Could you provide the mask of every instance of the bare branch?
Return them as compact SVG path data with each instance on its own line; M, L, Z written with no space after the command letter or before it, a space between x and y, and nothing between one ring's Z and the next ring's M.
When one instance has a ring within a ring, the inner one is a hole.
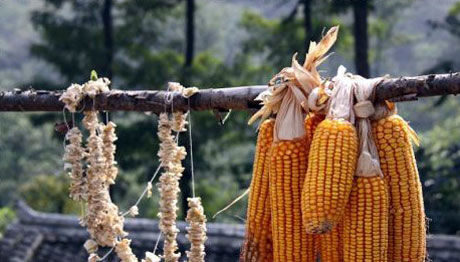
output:
M375 93L375 101L389 100L398 102L415 100L419 97L424 97L455 94L460 93L460 72L456 73L394 78L388 79L377 86ZM94 101L88 98L83 101L80 110L88 110L93 109L103 111L147 111L158 113L166 110L183 111L188 110L188 101L179 94L173 94L173 102L167 105L165 98L167 91L129 91L113 90L97 96ZM267 86L245 86L213 89L202 89L196 94L190 98L190 109L195 110L215 110L219 111L256 109L260 106L254 99L262 91L266 90ZM0 111L62 111L64 105L59 100L62 91L42 91L29 90L25 91L0 92Z

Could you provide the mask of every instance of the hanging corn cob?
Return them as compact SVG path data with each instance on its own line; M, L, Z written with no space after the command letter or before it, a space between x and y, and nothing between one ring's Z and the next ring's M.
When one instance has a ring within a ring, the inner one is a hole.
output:
M343 83L340 85L336 85L331 95L329 112L326 119L319 124L314 134L308 160L308 169L302 192L302 197L301 202L303 222L306 232L314 234L323 234L329 232L340 220L346 206L348 198L351 188L356 167L358 150L358 139L356 131L353 125L354 117L352 110L352 102L353 96L351 84Z
M325 234L318 236L319 246L319 250L321 262L343 262L343 236L342 238L343 230L343 226L341 222L336 226L329 232Z
M246 234L240 257L240 262L249 261L273 261L273 251L271 223L271 211L269 195L269 169L270 157L269 153L273 140L273 133L274 119L267 119L260 125L254 160L253 175L251 183L247 215Z
M359 76L347 75L339 79L342 81L348 81L353 84L357 103L353 107L357 118L357 122L360 145L359 149L360 151L355 178L347 207L343 219L343 250L345 262L364 261L383 262L387 262L388 232L388 212L389 204L387 188L380 167L377 149L372 136L371 124L368 118L375 113L372 103L368 100L374 90L374 88L381 79L365 79Z
M280 141L274 144L272 148L270 166L270 196L272 211L272 225L274 252L274 261L315 261L317 253L315 249L315 239L313 235L306 234L306 232L302 226L302 220L300 206L300 198L302 187L307 169L307 160L309 145L307 138L303 137L295 140L284 141Z
M373 177L357 177L354 182L348 205L344 217L343 241L344 247L344 262L366 261L381 262L387 262L387 254L388 224L388 202L386 185L383 179L378 175Z
M305 127L307 140L311 142L313 139L314 133L318 125L325 119L325 115L324 114L316 113L310 113L306 118L304 124Z
M373 121L372 126L375 140L379 153L382 170L389 189L390 203L388 261L405 261L418 262L425 261L426 253L426 234L425 215L422 194L422 190L412 147L411 140L418 145L418 139L415 133L403 119L399 116L389 112L386 116L379 120ZM379 109L388 109L385 104Z
M262 100L263 107L250 119L249 124L259 117L263 120L276 113L273 136L273 143L270 154L269 179L269 194L272 216L273 261L315 261L317 254L314 235L307 235L302 225L300 206L300 195L307 168L307 161L310 141L307 136L304 121L305 117L308 112L307 99L309 94L314 87L321 86L322 82L316 68L325 58L324 56L336 40L338 28L334 27L330 29L318 44L312 42L303 67L298 63L294 55L291 67L284 69L271 80L269 91L258 98ZM266 212L262 208L259 212Z

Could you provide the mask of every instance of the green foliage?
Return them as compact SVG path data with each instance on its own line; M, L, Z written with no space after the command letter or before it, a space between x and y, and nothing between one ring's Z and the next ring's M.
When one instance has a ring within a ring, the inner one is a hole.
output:
M15 198L17 198L17 188L24 183L28 182L29 178L36 175L45 173L52 174L57 172L61 173L62 168L61 155L63 152L61 143L52 138L54 131L51 124L45 124L38 128L33 127L27 117L24 117L24 113L2 113L0 116L0 163L0 191L2 195L0 199L0 206L7 205L12 205Z
M80 204L74 201L69 198L69 180L63 176L38 175L31 178L19 188L21 198L25 200L28 205L34 209L45 212L64 213L80 214L81 208Z
M14 211L11 208L7 207L4 207L0 208L0 240L1 238L3 233L6 229L7 226L14 220L16 216Z
M425 204L428 208L428 215L436 220L430 227L430 232L434 233L441 232L452 234L456 234L460 233L457 226L458 222L458 215L451 210L460 210L460 179L459 175L460 169L460 146L458 142L460 139L460 117L457 116L452 118L447 119L440 124L436 126L423 137L423 148L417 152L417 157L419 161L419 168L424 187L424 194ZM444 218L440 221L437 221L441 211Z

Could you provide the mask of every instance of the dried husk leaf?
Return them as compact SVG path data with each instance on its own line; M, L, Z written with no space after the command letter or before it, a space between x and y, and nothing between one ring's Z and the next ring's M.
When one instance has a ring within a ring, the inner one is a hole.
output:
M300 66L296 59L296 54L293 55L291 67L285 68L271 79L269 85L269 90L262 95L257 97L257 101L261 100L262 108L249 119L248 124L251 124L259 118L262 122L272 115L276 114L274 133L274 141L287 140L291 140L302 137L305 133L298 120L303 119L309 111L307 98L314 88L322 85L321 78L316 68L325 58L324 56L336 40L338 31L338 27L330 28L330 30L318 44L312 42L308 53L304 65Z
M352 79L354 87L354 92L357 102L354 107L354 111L357 117L357 126L359 141L359 150L360 152L355 175L359 177L364 177L383 176L380 165L378 151L373 138L370 120L369 117L375 113L375 109L370 101L376 85L382 81L382 78L368 79L354 75L349 77Z

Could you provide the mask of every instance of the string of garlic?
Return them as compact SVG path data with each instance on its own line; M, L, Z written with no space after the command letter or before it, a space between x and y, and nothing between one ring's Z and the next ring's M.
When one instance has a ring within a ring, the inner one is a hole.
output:
M123 229L124 218L119 215L118 208L111 200L109 192L109 185L114 183L119 170L116 166L115 155L116 147L114 143L117 139L115 132L116 125L112 122L103 125L99 123L96 110L84 112L83 125L89 132L86 147L87 153L82 149L82 136L78 128L71 128L66 137L69 141L64 157L71 169L71 196L75 199L87 199L87 208L86 215L82 220L82 224L86 226L92 238L86 241L84 245L89 254L88 261L100 261L101 259L96 253L99 245L114 247L122 262L130 262L137 261L137 258L133 255L129 246L130 240L126 239L117 240L127 234ZM85 95L94 99L97 94L108 91L109 80L105 78L100 78L89 81L83 85L73 84L64 92L60 98L65 104L68 111L75 112ZM86 178L83 174L83 166L81 161L85 155L87 163ZM131 212L137 213L136 209Z
M107 174L106 169L108 165L104 155L104 144L102 138L97 134L101 127L98 121L96 111L88 111L84 113L83 124L89 132L89 136L87 140L87 145L88 155L87 159L88 163L87 173L88 189L88 198L87 213L84 222L92 238L101 246L114 246L118 236L125 236L126 234L123 229L123 217L118 215L118 207L112 203L109 193L110 178Z
M115 253L116 251L118 257L120 258L121 262L138 262L138 261L137 257L133 254L131 247L130 249L130 244L131 240L125 238L120 241L118 241L115 247Z
M190 251L186 252L188 258L190 262L204 262L205 252L205 241L207 240L206 233L206 217L204 214L204 210L201 202L201 198L197 197L187 198L189 208L187 214L186 220L189 225L187 228L188 234L186 235L189 240L191 244Z
M180 257L180 253L177 253L178 246L176 241L177 235L179 231L176 225L177 213L177 200L180 189L179 188L179 182L181 171L181 158L184 154L186 150L180 150L174 140L172 133L172 122L170 121L167 113L161 113L159 118L158 135L160 142L160 148L158 154L162 166L164 171L160 177L158 186L160 197L159 227L164 236L164 258L166 262L173 262L178 261Z
M117 137L115 133L115 129L116 125L111 121L104 125L101 126L102 131L101 135L103 144L103 153L105 160L105 165L106 179L109 184L114 184L116 178L118 174L118 168L114 165L116 165L115 156L116 147L114 143L117 139Z
M84 173L82 161L83 161L86 154L84 149L82 146L82 135L78 127L73 127L66 133L65 139L70 142L65 146L65 151L63 159L65 163L64 168L69 170L70 184L69 194L72 199L76 201L85 201L87 198L87 190L88 192L86 177L85 179Z
M142 259L141 262L160 262L160 258L153 253L151 252L146 252L145 255L145 259Z

